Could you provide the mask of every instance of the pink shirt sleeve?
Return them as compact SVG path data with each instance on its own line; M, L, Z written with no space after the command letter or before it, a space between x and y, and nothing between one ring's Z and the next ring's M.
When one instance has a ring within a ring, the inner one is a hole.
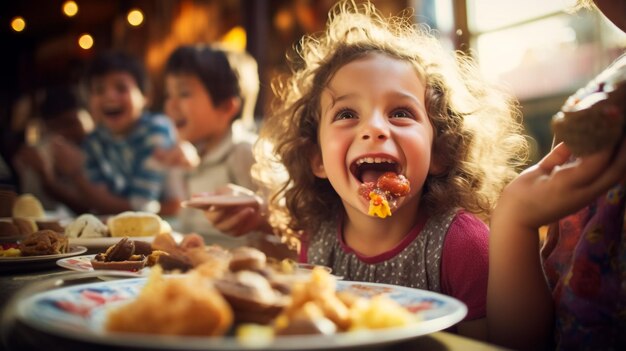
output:
M441 267L441 283L442 293L457 298L468 306L468 314L464 320L472 320L486 317L486 300L488 276L488 243L489 229L481 220L469 213L460 212L451 224L445 239L443 247Z

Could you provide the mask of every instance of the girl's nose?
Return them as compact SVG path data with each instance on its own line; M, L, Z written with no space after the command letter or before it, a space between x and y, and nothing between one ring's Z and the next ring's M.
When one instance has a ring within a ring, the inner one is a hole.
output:
M390 131L388 127L387 122L385 118L381 116L374 116L367 120L364 125L362 130L361 137L364 140L384 140L388 139L390 135Z

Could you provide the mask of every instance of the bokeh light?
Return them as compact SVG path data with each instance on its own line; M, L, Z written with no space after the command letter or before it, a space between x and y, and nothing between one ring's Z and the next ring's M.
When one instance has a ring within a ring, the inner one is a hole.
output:
M71 17L75 16L78 12L78 6L76 2L72 1L67 1L62 5L62 10L65 15L69 17Z
M12 19L11 24L12 29L17 32L20 32L24 30L26 26L26 23L23 17L22 17L19 16Z
M84 34L79 37L78 42L79 45L82 49L87 50L93 47L94 43L94 41L93 37L89 34Z
M128 23L133 26L138 26L143 22L144 18L143 12L137 9L130 10L127 16Z

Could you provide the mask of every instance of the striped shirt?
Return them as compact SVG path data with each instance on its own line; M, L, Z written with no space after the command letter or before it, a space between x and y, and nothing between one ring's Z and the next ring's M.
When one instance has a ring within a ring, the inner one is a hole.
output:
M145 113L137 121L135 126L129 134L122 137L113 135L108 129L100 125L87 137L83 145L86 158L85 166L88 178L94 183L105 184L111 193L128 199L133 210L158 212L158 200L162 197L165 185L166 168L159 164L151 155L157 147L168 148L175 144L175 131L169 119L162 115L152 115Z

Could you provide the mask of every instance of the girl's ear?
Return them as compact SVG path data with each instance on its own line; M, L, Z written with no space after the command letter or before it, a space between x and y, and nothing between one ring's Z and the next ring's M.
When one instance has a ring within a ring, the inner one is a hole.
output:
M321 153L319 149L317 149L313 154L311 158L310 163L311 169L314 175L320 178L327 178L327 174L326 174L322 158Z
M448 159L444 156L448 149L447 147L442 147L442 145L447 145L447 139L445 135L441 135L437 136L438 134L435 130L434 132L435 138L431 147L431 153L429 169L428 174L436 176L440 175L446 172L448 168Z
M429 175L440 175L444 173L446 169L441 159L441 158L434 148L431 157L429 171Z

